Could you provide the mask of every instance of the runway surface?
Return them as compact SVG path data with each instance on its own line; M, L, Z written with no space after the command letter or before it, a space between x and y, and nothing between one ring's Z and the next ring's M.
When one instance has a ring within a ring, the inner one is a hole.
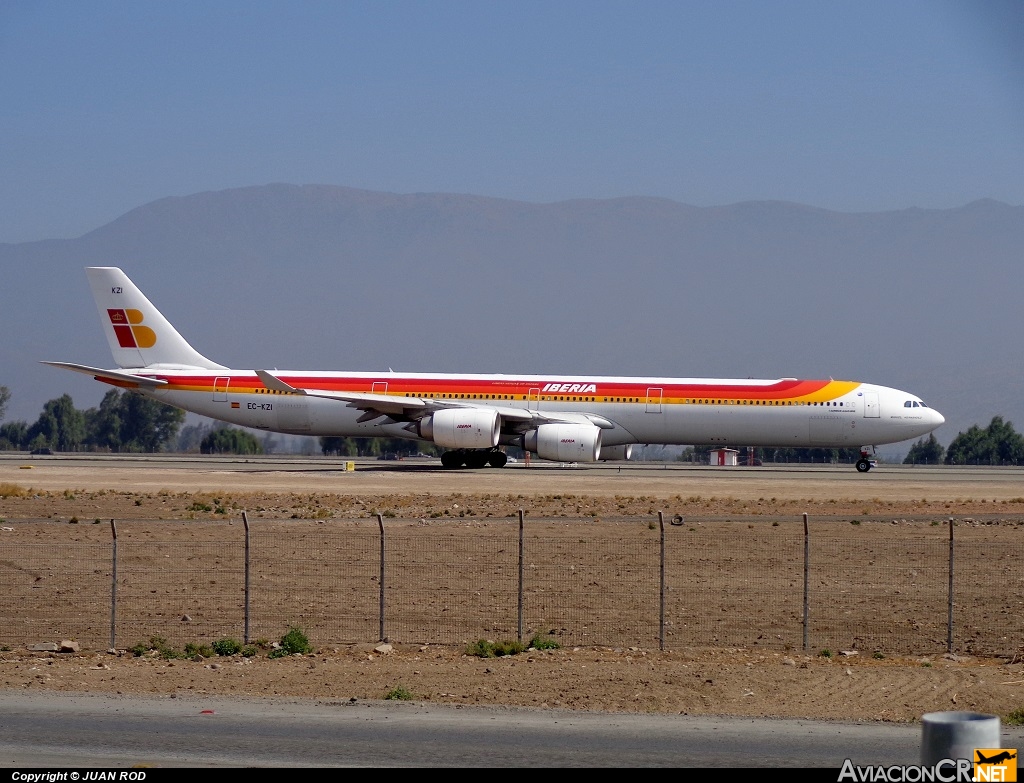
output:
M519 493L532 495L558 493L604 496L621 494L669 497L679 494L720 495L748 499L766 497L819 500L838 496L868 499L882 497L895 501L927 498L932 501L978 498L1000 502L1024 496L1024 468L1005 468L881 465L864 475L847 465L809 465L720 468L679 463L606 463L569 465L534 460L530 468L519 462L502 469L444 470L437 459L391 461L285 457L222 457L167 455L127 456L114 455L84 456L61 455L40 457L0 454L0 480L44 490L125 488L135 491L330 492L352 495L398 493ZM356 465L353 471L344 470L350 460Z

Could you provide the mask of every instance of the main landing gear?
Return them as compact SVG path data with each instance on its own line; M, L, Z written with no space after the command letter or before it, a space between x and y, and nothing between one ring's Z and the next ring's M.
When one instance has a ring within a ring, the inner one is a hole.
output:
M856 463L856 468L859 473L866 473L877 464L874 458L874 453L875 451L873 446L865 446L861 448L861 458Z
M455 449L444 452L441 456L441 463L444 468L453 469L464 467L474 469L481 469L490 466L496 468L506 467L507 459L506 454L497 449Z

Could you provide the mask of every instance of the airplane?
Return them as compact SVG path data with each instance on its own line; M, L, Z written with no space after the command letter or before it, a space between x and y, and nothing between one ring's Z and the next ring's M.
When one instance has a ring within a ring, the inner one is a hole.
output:
M982 753L981 750L975 749L975 752L978 758L976 763L993 764L999 764L999 762L1009 760L1016 758L1016 754L1005 750L997 754L990 758L986 758Z
M408 438L444 447L441 462L445 468L503 468L508 460L502 447L516 446L543 459L565 462L589 462L631 459L634 444L794 447L861 447L856 469L863 474L872 469L875 446L926 436L945 421L942 415L914 395L896 389L854 381L784 378L773 380L690 378L314 371L229 368L209 360L189 344L119 267L88 267L86 272L117 370L66 362L42 362L49 365L91 375L97 380L197 414L249 428L303 435Z

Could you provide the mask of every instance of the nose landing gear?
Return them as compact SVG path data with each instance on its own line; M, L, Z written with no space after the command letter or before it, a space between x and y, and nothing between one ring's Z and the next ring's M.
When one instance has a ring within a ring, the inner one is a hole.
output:
M866 473L877 464L874 458L875 454L875 450L873 446L863 446L860 453L862 457L856 463L856 470L861 473Z

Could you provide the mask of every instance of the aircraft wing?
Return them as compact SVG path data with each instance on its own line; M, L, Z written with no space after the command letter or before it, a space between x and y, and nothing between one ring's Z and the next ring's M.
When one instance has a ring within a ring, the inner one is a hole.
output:
M451 408L470 408L485 407L471 401L462 400L410 397L402 397L360 392L341 392L329 390L304 389L292 386L266 370L255 370L257 375L267 388L279 391L335 400L366 412L361 420L366 421L381 415L390 416L397 421L418 419L434 411ZM488 409L497 410L503 421L523 429L525 425L534 425L546 423L589 423L604 429L612 429L615 425L603 417L591 414L561 413L554 411L538 411L512 406L488 405Z
M159 379L136 375L130 373L87 366L78 364L63 362L43 361L44 364L90 375L99 380L106 380L120 386L131 385L145 387L155 387L168 384L166 380Z
M347 403L352 407L387 415L391 414L408 415L417 411L425 411L427 407L424 400L416 398L397 397L379 394L309 389L294 387L266 370L255 370L257 375L266 387L273 390L335 400Z

